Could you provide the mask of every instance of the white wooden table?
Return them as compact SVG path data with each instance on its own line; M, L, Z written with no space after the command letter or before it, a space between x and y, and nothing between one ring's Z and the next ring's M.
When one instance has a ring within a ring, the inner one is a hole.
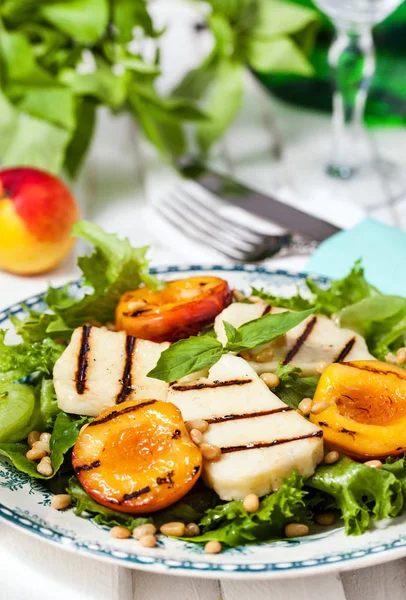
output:
M236 582L160 576L129 570L68 553L48 545L0 522L0 600L73 600L180 600L245 600L248 596L260 600L271 599L336 600L403 600L406 593L406 559L354 572L285 581L261 582ZM243 111L232 129L217 149L214 162L242 179L268 191L278 189L297 204L323 214L345 226L355 222L365 211L386 222L406 227L406 197L394 203L390 191L376 202L372 196L360 207L354 202L344 210L341 200L326 197L325 190L315 190L313 198L300 196L301 185L309 184L308 158L326 139L329 118L285 106L252 90L247 96ZM112 119L103 113L93 148L76 189L83 214L109 230L128 236L135 245L153 243L152 256L155 264L194 260L210 262L220 257L184 239L162 231L151 217L145 217L144 204L154 194L157 183L162 187L168 174L152 150L142 143L126 118ZM75 262L71 258L57 271L47 276L23 279L0 273L0 309L44 289L49 281L60 284L76 276ZM374 131L375 140L396 158L406 156L406 134L402 131ZM282 163L275 164L272 151L274 140L272 129L273 118L277 121L286 151ZM305 265L305 258L273 259L269 266L302 269ZM295 189L295 193L287 193L284 187L285 180Z

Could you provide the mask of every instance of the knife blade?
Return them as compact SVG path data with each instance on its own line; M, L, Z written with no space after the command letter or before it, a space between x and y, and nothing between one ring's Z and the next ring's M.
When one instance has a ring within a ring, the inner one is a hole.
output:
M272 196L266 195L249 187L234 179L209 168L203 163L198 160L188 157L183 157L177 161L178 168L183 176L193 180L207 190L221 198L228 203L241 208L249 212L273 222L285 228L290 232L299 234L314 241L320 242L342 230L328 222L308 214L290 205L284 203Z

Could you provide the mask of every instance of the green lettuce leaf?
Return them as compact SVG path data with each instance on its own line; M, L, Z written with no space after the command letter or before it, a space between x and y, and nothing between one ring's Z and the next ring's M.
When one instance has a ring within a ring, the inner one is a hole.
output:
M313 376L301 377L301 370L290 366L291 365L278 365L276 373L280 380L280 383L274 391L277 396L290 407L297 409L300 402L305 398L313 398L318 384L319 378L318 376Z
M27 459L25 455L30 448L28 445L21 443L0 443L0 455L8 459L13 464L15 468L31 477L39 479L48 479L44 476L37 472L37 463Z
M158 529L162 524L170 522L197 523L202 519L207 511L216 507L220 501L218 496L213 490L206 487L199 481L194 487L190 493L174 504L152 515L153 521Z
M134 516L130 514L122 513L103 506L94 501L87 493L80 484L77 478L74 475L69 481L67 491L72 497L75 507L75 514L78 516L92 516L94 520L97 524L111 527L116 526L124 526L131 530L140 525L152 522L151 518L140 517Z
M342 512L346 535L358 535L364 533L372 521L397 516L403 508L404 501L402 491L402 484L394 473L395 469L376 469L353 461L346 456L333 465L320 465L313 476L306 482L306 486L333 497L337 508Z
M261 501L259 510L255 513L248 513L244 510L242 501L233 501L208 510L200 524L203 534L194 538L187 538L187 541L199 543L211 540L217 540L226 545L232 547L244 544L275 540L284 537L284 529L287 524L296 522L305 523L310 523L312 513L306 508L305 499L307 493L303 488L304 479L295 472L286 479L279 490L265 497Z
M367 297L379 294L377 290L366 281L364 274L364 270L359 260L357 261L347 276L339 280L333 280L330 286L326 289L309 277L306 281L306 284L313 296L313 301L316 307L316 312L320 314L325 314L329 316L340 311L345 307L351 305L360 301Z
M77 327L90 320L94 320L105 323L114 319L116 305L121 295L128 290L134 289L143 283L153 290L157 289L162 285L154 276L150 275L146 256L147 248L132 248L128 239L120 240L116 235L107 233L98 226L90 222L82 221L74 225L73 234L90 242L95 247L92 255L79 258L78 263L83 272L84 280L84 285L90 287L92 291L79 300L70 296L68 288L58 289L50 288L46 297L47 304L69 327Z
M50 339L47 339L43 342L33 342L35 343L24 342L13 345L9 345L5 343L6 330L0 330L0 383L16 381L20 380L34 373L48 376L52 375L53 368L56 361L64 350L64 346L56 343Z
M397 349L405 344L406 320L406 298L388 295L373 295L342 309L337 316L340 326L350 328L364 336L372 354L383 361L387 353Z
M288 298L275 296L267 292L262 288L260 289L252 288L251 295L258 297L266 301L270 306L286 308L290 310L299 311L306 310L314 307L314 304L308 299L304 298L298 293L295 295Z
M66 454L75 444L82 426L89 422L89 418L85 417L75 418L63 412L59 412L53 428L50 442L51 454L51 460L54 471L56 473L62 465Z

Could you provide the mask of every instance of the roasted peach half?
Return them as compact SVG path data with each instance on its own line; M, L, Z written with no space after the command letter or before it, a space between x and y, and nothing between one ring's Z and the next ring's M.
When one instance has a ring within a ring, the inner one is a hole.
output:
M123 330L136 337L156 342L168 341L173 342L199 333L204 326L212 321L231 301L231 291L226 281L216 277L200 276L169 282L166 288L157 292L151 292L147 287L142 287L136 290L127 292L122 296L116 309L116 326L118 330Z
M160 510L177 501L188 492L199 478L203 458L199 449L191 440L187 432L179 409L171 403L149 399L136 401L131 400L104 411L81 433L74 447L72 459L74 469L83 487L98 503L122 512L140 514L149 513Z
M388 456L400 454L406 451L406 370L391 364L378 361L355 361L341 364L333 364L326 368L321 377L315 394L312 406L319 402L318 408L325 406L323 410L311 413L310 420L322 428L326 445L359 460L367 460L371 458L384 458Z

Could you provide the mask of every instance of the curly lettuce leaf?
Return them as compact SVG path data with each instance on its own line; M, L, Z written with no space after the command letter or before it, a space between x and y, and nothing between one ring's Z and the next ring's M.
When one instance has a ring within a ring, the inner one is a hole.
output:
M123 526L131 530L140 525L152 522L151 518L132 516L134 515L119 512L101 505L94 501L87 493L80 484L77 478L74 476L69 479L68 487L66 491L71 495L75 506L75 514L82 517L91 516L97 524L111 527L116 526Z
M16 469L34 478L41 479L48 479L44 476L37 472L37 463L26 458L26 454L30 448L29 446L23 443L0 443L0 455L8 459Z
M251 293L252 296L258 297L266 301L270 306L286 308L290 310L299 311L306 310L315 307L311 300L303 297L298 293L295 295L288 298L286 297L281 297L273 295L265 291L264 288L259 289L255 288L252 288Z
M312 513L306 508L305 499L307 492L303 489L304 479L295 471L291 476L286 479L279 490L263 498L259 510L255 513L248 513L244 510L242 501L232 501L208 510L201 521L200 525L203 530L203 534L194 538L187 538L187 541L199 543L211 540L217 540L230 547L252 543L275 540L284 537L284 529L287 524L293 522L310 523Z
M309 277L306 280L306 284L313 296L313 300L317 313L329 316L339 311L345 307L351 305L371 296L378 294L380 293L366 281L363 268L360 261L357 261L347 276L339 280L333 280L330 286L326 289L315 281Z
M20 318L15 315L11 315L10 319L13 324L17 334L21 336L24 342L40 342L47 338L69 340L72 334L72 328L68 327L58 315L47 312L41 313L23 305L27 314L24 318Z
M397 516L403 508L404 500L402 490L402 484L396 476L392 466L392 472L388 469L376 469L353 461L347 457L343 457L336 463L332 465L320 465L313 476L306 482L306 486L319 491L334 499L336 508L340 510L347 535L358 535L364 533L372 521Z
M290 407L297 409L300 402L305 398L313 397L318 384L319 378L318 376L313 376L301 377L301 369L293 367L289 365L280 365L277 366L276 375L280 378L280 383L274 391L277 396Z
M6 331L0 329L0 383L12 382L20 380L34 373L48 376L52 375L53 368L56 361L64 350L64 346L56 343L52 339L47 339L43 342L33 342L35 343L24 342L13 345L9 345L5 343Z
M202 519L207 511L217 506L220 501L218 496L213 490L206 487L199 482L195 486L190 493L174 504L152 515L153 521L158 529L162 524L170 522L197 523Z

